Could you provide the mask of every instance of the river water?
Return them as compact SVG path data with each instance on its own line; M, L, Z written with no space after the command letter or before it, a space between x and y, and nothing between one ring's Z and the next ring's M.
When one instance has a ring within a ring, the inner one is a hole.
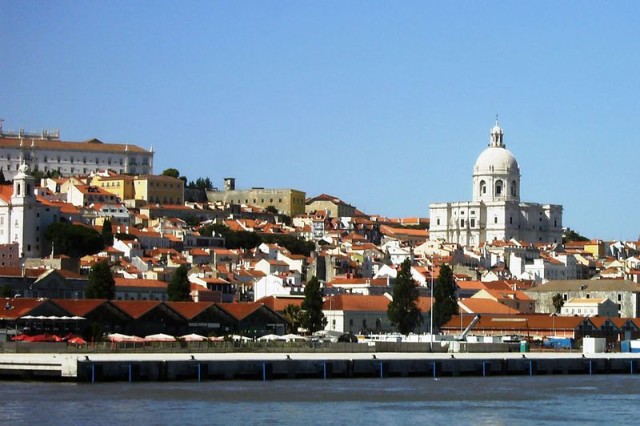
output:
M117 383L86 384L39 382L0 382L0 425L28 424L69 425L103 424L262 425L332 424L337 425L386 425L429 424L434 425L595 424L637 424L640 413L640 375L559 376L480 377L354 379L251 381L237 381Z

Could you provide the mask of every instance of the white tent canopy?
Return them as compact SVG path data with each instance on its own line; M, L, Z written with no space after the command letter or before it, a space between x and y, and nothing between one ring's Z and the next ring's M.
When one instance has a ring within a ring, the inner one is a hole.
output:
M197 341L203 341L207 340L207 337L198 334L192 333L193 334L189 334L181 336L180 335L180 339L181 339L188 342Z
M175 342L176 338L172 336L165 334L159 333L161 334L157 334L145 336L144 340L146 341L153 342Z
M281 336L273 334L268 334L258 338L259 341L284 341L285 339Z
M112 342L142 342L145 340L142 338L137 336L123 335L125 334L116 333L112 333L107 336L108 339Z

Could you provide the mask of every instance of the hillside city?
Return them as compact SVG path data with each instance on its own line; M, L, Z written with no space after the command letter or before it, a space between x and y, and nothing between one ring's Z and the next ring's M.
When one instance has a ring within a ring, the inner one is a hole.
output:
M100 332L145 335L155 333L223 336L234 332L252 337L293 332L291 313L303 306L306 284L316 279L320 286L326 331L358 335L398 332L387 314L402 263L409 261L410 275L418 290L416 302L422 318L412 330L415 335L430 332L433 287L444 269L452 270L458 313L437 328L444 334L459 334L475 319L474 334L527 336L531 339L605 337L610 345L640 336L640 241L608 241L587 239L562 224L562 206L520 202L520 169L503 141L503 131L497 123L490 133L490 143L473 168L473 201L431 204L429 217L391 218L365 212L334 194L308 194L301 188L239 188L234 177L221 178L217 188L208 176L190 180L180 174L181 163L163 171L153 169L155 151L128 144L113 144L94 139L81 142L61 141L58 132L0 131L0 292L3 298L0 328L8 335L12 328L51 330L70 326L89 338L98 323ZM90 275L106 263L115 283L111 298L96 297L95 289L89 290ZM173 297L170 283L180 273L188 280L187 299ZM58 317L57 324L36 317Z

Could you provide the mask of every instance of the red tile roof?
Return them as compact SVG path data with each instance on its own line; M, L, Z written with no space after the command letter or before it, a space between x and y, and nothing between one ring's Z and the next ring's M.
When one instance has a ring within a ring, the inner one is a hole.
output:
M74 316L85 316L99 307L108 302L106 299L83 299L79 300L69 299L52 299L53 302Z
M215 305L213 302L165 302L165 304L183 317L187 320L190 320L194 318L198 315Z
M157 280L145 279L136 279L118 278L114 278L116 287L140 287L149 288L166 289L168 285L166 282L161 281Z
M13 320L28 315L33 310L44 303L44 300L27 298L29 299L18 298L14 299L0 299L0 320L4 319L7 320Z
M359 311L380 312L388 310L390 299L385 296L379 295L356 295L350 294L348 295L343 295L333 296L325 298L323 305L323 310Z
M275 311L282 312L288 305L292 305L296 306L301 307L304 300L304 298L300 297L296 298L292 297L282 297L268 296L260 299L255 303L261 303Z
M480 314L491 314L508 315L519 314L520 312L501 303L490 299L481 299L468 298L460 300L459 304L462 305L461 310L464 310L469 313Z
M104 143L99 140L94 138L86 141L78 142L74 142L46 139L30 139L31 142L38 151L45 150L77 151L84 152L105 152L120 153L124 154L125 150L134 153L147 153L149 152L135 145L127 144L122 144ZM20 148L21 139L17 138L0 138L0 147L5 148Z
M123 301L120 300L116 301L111 301L112 304L127 314L134 319L138 319L160 305L163 302L157 301Z
M255 303L218 303L217 305L232 316L238 320L241 320L258 310L264 305L261 303L253 302Z

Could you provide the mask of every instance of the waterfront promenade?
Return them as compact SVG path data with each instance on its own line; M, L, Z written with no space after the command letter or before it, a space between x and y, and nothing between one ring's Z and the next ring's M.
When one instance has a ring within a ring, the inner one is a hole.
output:
M224 353L173 353L0 353L0 377L18 379L48 379L92 382L105 381L142 381L240 379L266 380L284 378L311 378L354 377L461 376L569 374L640 374L640 353L611 353L583 354L579 352L475 353L374 352L358 353L300 353L232 352Z

